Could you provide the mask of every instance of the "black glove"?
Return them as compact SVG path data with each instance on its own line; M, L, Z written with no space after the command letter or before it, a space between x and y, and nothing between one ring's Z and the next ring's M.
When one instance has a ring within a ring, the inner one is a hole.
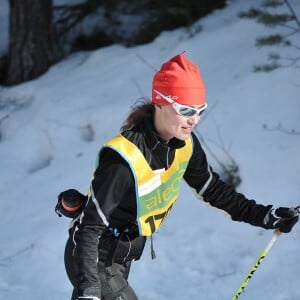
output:
M55 212L60 216L64 215L65 216L71 218L76 218L82 211L84 207L87 200L87 196L84 195L74 189L70 189L63 192L58 195L58 200L57 204L55 208Z
M91 296L80 296L76 299L79 300L101 300L97 297Z
M290 232L295 224L298 222L299 216L299 207L294 208L280 207L278 208L271 208L267 213L264 219L264 222L265 228L270 229L276 229L278 228L281 232L286 233Z

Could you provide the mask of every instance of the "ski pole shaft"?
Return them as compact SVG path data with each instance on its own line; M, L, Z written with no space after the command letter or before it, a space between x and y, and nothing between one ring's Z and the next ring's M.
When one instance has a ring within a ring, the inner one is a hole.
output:
M235 300L239 298L240 295L248 284L253 275L258 268L261 263L264 259L275 242L280 235L282 233L277 229L276 229L271 239L264 250L261 253L255 262L246 276L237 290L231 299L231 300Z

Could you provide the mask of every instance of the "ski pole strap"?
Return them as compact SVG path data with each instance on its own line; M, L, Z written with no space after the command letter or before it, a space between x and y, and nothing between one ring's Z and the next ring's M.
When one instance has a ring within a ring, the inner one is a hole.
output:
M294 208L293 208L295 213L295 217L296 216L300 214L300 205L298 206Z
M239 298L240 295L248 284L249 280L251 279L253 275L260 265L277 239L280 236L281 232L277 229L276 229L271 239L266 247L261 253L246 276L237 290L231 299L231 300L235 300Z

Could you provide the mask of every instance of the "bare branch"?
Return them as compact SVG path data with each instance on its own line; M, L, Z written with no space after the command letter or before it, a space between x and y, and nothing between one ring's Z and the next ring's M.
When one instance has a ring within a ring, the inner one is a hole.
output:
M283 127L281 123L277 123L279 124L275 127L270 128L267 124L263 124L262 126L265 130L270 131L276 131L291 135L300 135L300 131L296 131L295 129L291 129L289 130Z
M33 249L34 248L34 244L32 242L31 244L25 247L20 249L14 253L11 254L7 256L0 258L0 265L5 266L7 263L9 261L20 255Z
M284 1L289 9L295 20L299 27L300 29L300 21L294 10L290 4L288 0L284 0Z

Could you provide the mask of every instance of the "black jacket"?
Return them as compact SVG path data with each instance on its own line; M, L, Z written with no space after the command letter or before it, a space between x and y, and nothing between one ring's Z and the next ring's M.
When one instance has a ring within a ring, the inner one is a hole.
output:
M73 232L76 245L74 253L78 275L80 279L79 286L80 291L88 291L92 295L100 297L100 285L97 268L97 259L109 261L113 260L119 262L134 258L139 258L143 249L145 239L138 236L135 224L136 220L136 203L134 182L131 170L125 161L117 153L110 149L105 148L100 150L97 167L91 182L93 193L79 219L74 222ZM198 198L217 208L221 209L228 213L232 220L245 222L257 226L264 227L263 222L264 217L271 206L258 205L254 200L249 200L219 179L219 177L208 164L205 154L196 136L192 134L194 147L192 155L184 175L184 180L195 192ZM132 142L141 150L152 169L168 168L173 160L176 149L184 146L185 142L174 138L167 144L157 135L151 119L146 119L141 123L121 134ZM129 239L126 234L125 240L131 239L131 252L127 258L128 249L124 249L124 244L119 242L117 246L112 241L117 239L106 229L109 227L121 232L130 228Z

